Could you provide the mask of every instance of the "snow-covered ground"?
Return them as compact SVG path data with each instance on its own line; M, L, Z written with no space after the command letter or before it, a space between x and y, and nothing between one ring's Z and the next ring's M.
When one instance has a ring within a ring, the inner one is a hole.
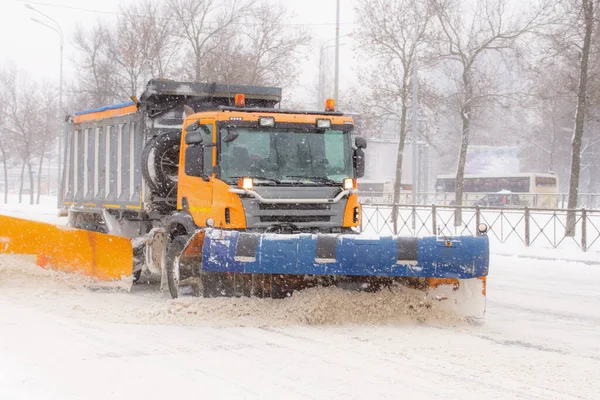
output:
M22 203L18 203L18 195L9 195L8 204L3 204L3 195L0 199L0 214L12 216L20 218L31 219L54 224L66 225L67 221L66 217L58 218L57 198L54 196L41 196L40 200L40 204L29 205L30 197L28 196L23 196Z
M577 253L554 253L563 260L522 257L507 247L503 256L493 249L489 278L486 323L479 325L468 324L410 292L351 293L331 288L309 290L284 300L188 298L172 301L154 285L135 285L130 292L98 287L85 278L42 270L21 257L0 256L0 399L68 399L251 398L359 398L363 399L436 398L469 398L600 399L600 264L566 261ZM56 214L50 201L46 208L0 208L0 212L51 221Z

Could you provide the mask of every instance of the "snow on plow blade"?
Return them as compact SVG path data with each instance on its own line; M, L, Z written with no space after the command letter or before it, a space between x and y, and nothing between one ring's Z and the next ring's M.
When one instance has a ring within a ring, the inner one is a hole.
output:
M36 264L42 267L65 272L72 272L79 273L105 281L118 280L132 275L133 254L130 240L126 238L83 230L65 227L0 215L0 253L32 255L36 255Z

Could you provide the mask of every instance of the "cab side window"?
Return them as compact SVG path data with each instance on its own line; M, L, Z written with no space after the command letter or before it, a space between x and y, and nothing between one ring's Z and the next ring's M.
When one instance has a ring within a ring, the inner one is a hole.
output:
M204 149L204 158L203 162L204 170L204 175L209 177L212 175L213 165L213 146L206 146ZM207 124L201 124L201 130L203 137L203 145L209 145L213 143L213 123Z

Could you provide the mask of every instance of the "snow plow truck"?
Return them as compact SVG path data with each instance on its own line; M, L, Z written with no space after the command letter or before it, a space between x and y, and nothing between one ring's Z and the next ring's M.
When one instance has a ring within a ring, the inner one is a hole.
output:
M281 88L151 80L142 95L127 102L75 113L68 122L59 207L63 216L68 216L68 228L0 216L0 251L35 254L39 265L93 276L103 280L155 276L174 299L182 295L287 297L297 290L319 285L335 285L354 290L375 291L396 283L430 292L441 290L442 298L458 294L469 297L475 316L482 314L485 304L485 286L489 260L489 243L484 228L474 236L381 237L360 231L362 212L356 181L364 174L366 140L356 134L352 117L336 110L333 99L328 99L323 110L309 111L280 109Z

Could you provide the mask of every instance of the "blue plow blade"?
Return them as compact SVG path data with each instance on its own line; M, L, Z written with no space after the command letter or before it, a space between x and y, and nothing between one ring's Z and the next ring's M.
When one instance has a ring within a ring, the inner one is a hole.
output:
M392 277L449 278L466 279L487 276L489 265L489 241L487 236L421 237L410 237L396 236L380 237L346 234L282 234L252 233L218 230L206 230L202 247L202 270L206 272L219 272L253 274L299 274Z

